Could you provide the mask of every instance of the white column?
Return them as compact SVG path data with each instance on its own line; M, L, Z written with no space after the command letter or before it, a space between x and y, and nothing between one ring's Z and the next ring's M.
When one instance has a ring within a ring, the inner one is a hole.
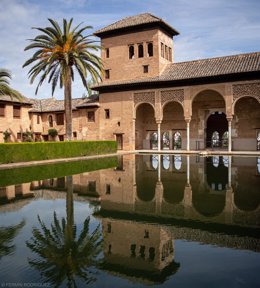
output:
M161 149L161 126L160 128L161 123L157 123L158 125L158 151L162 150Z
M231 183L232 179L231 177L232 175L231 170L232 172L231 167L232 169L231 164L232 158L230 155L228 158L228 187L231 188L232 181Z
M187 183L189 186L190 182L190 156L187 156Z
M232 131L231 129L232 127L232 120L230 117L228 120L228 151L231 152L232 150L232 139L231 135Z
M189 151L190 151L190 120L186 120L187 126L187 146L186 150Z
M133 150L136 150L136 145L135 141L136 143L135 134L135 124L136 120L137 119L133 118L133 122L132 129L133 129L132 136L132 144Z
M162 181L161 180L161 155L160 154L156 155L158 156L158 182Z

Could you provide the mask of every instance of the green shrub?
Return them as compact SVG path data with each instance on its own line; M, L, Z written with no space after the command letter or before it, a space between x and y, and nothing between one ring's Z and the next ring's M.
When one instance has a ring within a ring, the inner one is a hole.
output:
M16 184L27 183L34 181L42 180L46 179L63 177L69 175L79 174L84 172L88 172L102 169L106 169L116 167L118 163L117 157L106 157L104 158L92 159L81 161L66 162L54 164L43 165L12 169L0 170L0 187L2 187Z
M56 129L52 128L48 130L48 135L52 137L53 138L54 138L58 135L58 131Z
M70 141L68 142L42 142L20 143L0 143L0 163L7 163L20 162L53 159L75 157L93 155L115 153L117 149L116 141Z

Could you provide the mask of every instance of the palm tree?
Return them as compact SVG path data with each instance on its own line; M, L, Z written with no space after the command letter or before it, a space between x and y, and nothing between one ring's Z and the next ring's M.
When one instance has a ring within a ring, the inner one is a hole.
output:
M48 19L51 24L51 27L41 28L34 28L43 33L30 40L32 43L25 48L25 50L36 49L36 51L30 59L26 61L23 67L34 64L28 73L32 84L37 76L41 75L35 93L37 94L39 88L46 79L52 84L52 96L59 81L60 88L64 88L65 111L66 131L67 140L72 140L72 97L71 86L74 79L74 72L77 71L86 90L88 86L86 79L88 73L95 83L100 79L100 73L102 69L102 63L100 57L95 54L101 48L89 37L92 35L83 36L83 32L93 27L87 26L80 28L81 23L72 29L71 27L73 20L72 18L68 23L66 19L63 19L63 28L61 28L57 22L51 19Z
M6 256L14 252L15 248L15 246L10 244L23 226L25 225L25 221L24 220L19 223L19 224L12 226L4 227L0 227L0 259L4 256Z
M40 257L37 259L29 260L29 264L36 269L40 271L42 276L45 277L46 281L56 287L60 286L65 281L67 281L67 287L76 287L76 281L75 276L81 277L86 284L96 281L96 279L90 268L99 264L98 256L102 249L102 245L100 228L98 225L96 228L91 234L89 230L90 219L88 216L84 222L83 228L78 237L77 236L77 230L74 224L73 209L73 191L72 176L67 176L67 194L66 203L67 219L62 218L60 222L55 212L54 213L54 218L50 228L47 228L38 215L38 219L41 228L33 228L32 234L33 234L32 238L26 242L27 246Z
M0 96L5 96L3 95L10 96L12 100L13 97L18 99L19 101L22 97L20 93L9 86L9 81L11 78L11 74L8 70L0 68Z

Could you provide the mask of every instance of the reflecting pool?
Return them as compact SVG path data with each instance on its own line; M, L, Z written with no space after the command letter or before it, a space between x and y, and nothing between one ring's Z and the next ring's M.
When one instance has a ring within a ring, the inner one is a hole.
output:
M260 287L260 157L242 157L220 156L207 157L174 155L131 155L120 157L9 170L0 170L0 287L144 287L148 286L163 287Z

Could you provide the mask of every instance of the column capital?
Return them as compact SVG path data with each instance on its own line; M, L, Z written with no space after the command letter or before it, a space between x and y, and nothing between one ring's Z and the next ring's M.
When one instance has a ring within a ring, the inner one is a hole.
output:
M162 122L162 120L160 119L156 119L156 124L161 124Z
M192 118L185 118L186 123L190 123L191 119Z
M228 122L231 122L233 120L233 116L227 116L226 118Z

